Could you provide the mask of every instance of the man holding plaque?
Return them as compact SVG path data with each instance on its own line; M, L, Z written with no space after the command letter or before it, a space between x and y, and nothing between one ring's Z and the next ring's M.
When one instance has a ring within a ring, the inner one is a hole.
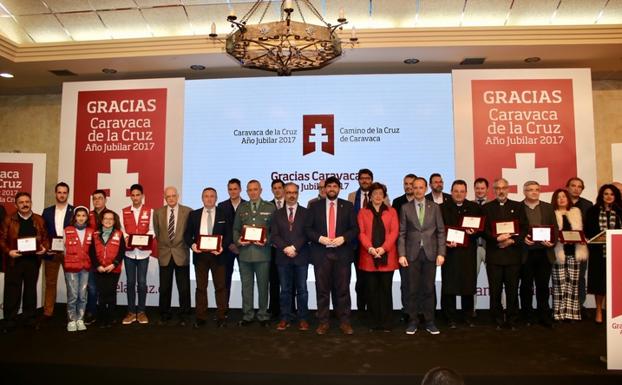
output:
M147 292L147 275L149 263L149 257L153 255L153 240L154 232L152 219L154 210L143 204L143 187L139 184L135 184L130 187L130 197L132 205L122 209L122 228L126 241L126 249L124 259L124 263L127 280L128 313L122 321L122 324L126 325L136 322L148 324L148 318L145 312ZM138 307L136 303L136 291L138 291Z
M43 315L45 320L52 317L56 301L58 273L62 264L64 253L64 239L63 241L64 228L69 225L73 214L73 206L68 203L69 186L63 182L58 182L55 187L55 204L44 209L42 214L51 243L51 249L43 256L44 264L45 287L44 294Z
M436 335L440 333L434 322L435 284L436 267L443 265L446 253L446 231L439 205L425 198L425 192L427 188L427 182L425 178L417 177L414 182L413 186L415 198L412 202L402 206L398 244L399 265L407 268L409 290L408 295L408 303L409 323L405 332L409 335L415 334L419 326L418 312L423 313L425 324L425 330L431 334Z
M170 186L165 188L164 193L166 204L154 211L153 225L158 247L160 290L159 304L160 318L159 325L166 325L172 319L171 303L173 276L175 276L178 292L180 309L179 310L179 326L185 327L191 309L190 290L190 264L189 246L185 243L184 235L191 208L179 204L179 194L175 187Z
M522 258L522 245L528 229L527 219L520 202L508 199L509 186L507 180L500 178L493 182L494 193L496 198L485 205L482 211L486 219L485 224L486 250L486 267L490 289L490 302L491 314L498 330L507 327L513 330L517 329L518 309L518 288ZM505 286L505 290L507 309L504 315L502 304L502 293Z
M353 241L358 237L359 230L352 202L337 198L342 184L337 177L331 176L325 180L326 198L316 201L308 208L305 226L305 232L310 243L311 260L314 265L316 284L318 326L315 332L319 335L325 335L329 329L329 308L331 291L333 291L337 300L335 305L342 333L349 335L354 333L350 322L351 300L349 287L350 283L351 267L354 257Z
M224 252L231 242L231 234L223 208L216 207L217 193L213 187L206 187L202 193L203 207L191 212L188 219L188 223L184 236L187 244L191 246L193 254L193 261L195 268L197 285L195 294L196 304L196 320L192 327L199 328L205 325L207 321L208 301L207 293L210 269L212 274L217 310L216 327L225 327L227 304L226 273L226 256Z
M256 180L252 180L247 183L247 193L249 201L240 204L236 213L233 229L233 239L240 251L239 261L242 289L242 297L243 317L240 322L240 326L249 326L255 318L255 313L253 307L255 278L257 283L259 307L256 317L260 324L265 327L269 326L270 316L267 311L268 303L268 290L271 249L269 241L269 231L272 215L276 207L271 203L261 199L262 188L260 182Z
M297 298L297 318L299 322L298 329L304 331L309 330L308 317L308 299L307 280L309 257L308 243L304 229L306 210L298 204L299 189L297 184L289 182L285 186L285 203L284 207L276 211L272 218L271 229L272 242L276 251L276 263L278 267L281 290L280 297L280 321L276 329L281 331L287 329L294 318L292 302Z
M555 263L555 253L553 248L557 240L557 221L552 204L540 200L540 184L535 181L526 181L523 188L525 198L522 206L527 218L530 230L525 237L524 242L526 247L524 251L526 255L521 270L520 298L522 315L528 326L538 321L545 327L552 327L553 322L549 299L550 292L549 285L553 263ZM533 291L535 281L537 308L537 315L533 311Z
M447 250L445 262L442 266L442 276L441 307L447 319L450 328L457 328L456 296L461 296L461 305L465 323L470 327L474 326L473 320L474 296L476 292L477 280L476 255L477 251L477 234L479 230L477 218L482 221L480 206L476 203L466 200L467 190L467 183L463 180L457 180L452 183L451 192L452 199L440 205L444 223L447 227ZM465 218L471 218L473 223L466 223Z
M38 328L35 316L37 297L36 285L39 273L41 256L45 254L49 247L49 240L44 221L42 217L32 212L32 203L30 194L26 192L18 192L15 196L15 203L17 210L13 215L6 216L0 227L0 251L7 256L7 260L4 281L4 320L3 331L9 331L15 328L18 311L21 301L23 318L30 327Z

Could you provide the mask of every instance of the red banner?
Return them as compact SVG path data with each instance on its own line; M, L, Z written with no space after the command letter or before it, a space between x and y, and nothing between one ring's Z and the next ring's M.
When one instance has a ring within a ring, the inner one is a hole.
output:
M474 176L484 177L491 181L501 176L509 181L511 193L520 193L524 182L534 180L540 183L542 192L551 192L565 184L568 178L577 175L573 88L572 79L514 79L510 80L472 80L473 141L474 145Z
M14 198L17 192L24 191L32 194L33 168L33 163L16 163L0 162L0 203L5 209L8 215L14 213L16 209L14 202Z
M142 183L145 192L146 204L153 206L159 206L161 202L161 191L164 184L167 92L166 88L148 89L82 91L78 93L74 184L75 182L74 203L88 206L90 202L89 197L94 189L104 189L108 195L108 207L120 209L128 204L128 190L132 183Z

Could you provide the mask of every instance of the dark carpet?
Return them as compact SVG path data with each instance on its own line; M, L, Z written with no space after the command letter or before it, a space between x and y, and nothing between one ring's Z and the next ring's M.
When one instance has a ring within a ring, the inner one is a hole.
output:
M294 326L283 332L276 331L274 323L270 328L263 328L257 323L244 327L236 326L242 312L233 309L226 328L216 328L215 321L196 331L189 323L185 328L177 325L157 326L157 309L149 309L150 325L116 325L109 329L99 329L95 323L87 331L70 333L65 330L64 309L59 305L53 319L44 322L39 330L22 327L0 336L0 384L6 384L220 384L312 384L316 385L419 384L426 371L435 366L446 366L454 369L464 376L466 384L591 385L622 384L622 372L607 371L600 358L605 352L605 329L591 321L556 324L552 330L541 326L522 326L516 331L497 331L490 324L487 312L480 311L476 328L461 325L456 329L450 329L439 319L440 335L434 336L421 329L413 336L404 335L404 325L398 322L396 313L395 327L392 332L370 332L359 314L353 313L354 336L343 336L334 320L327 335L317 336L314 331L300 332ZM124 310L119 308L119 319Z

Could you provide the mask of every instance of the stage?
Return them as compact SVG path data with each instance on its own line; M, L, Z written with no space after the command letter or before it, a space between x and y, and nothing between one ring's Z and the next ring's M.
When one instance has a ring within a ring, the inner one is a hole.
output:
M395 329L390 333L369 331L357 313L353 312L354 336L342 335L334 319L327 336L317 336L314 331L299 332L294 326L283 332L261 327L256 323L246 327L236 326L241 314L240 310L232 310L227 328L216 329L214 321L199 330L175 325L157 326L157 309L148 309L151 324L123 326L119 324L110 329L101 329L94 324L85 332L66 332L64 307L59 304L53 319L43 324L39 331L22 327L10 333L0 335L1 347L0 380L2 384L39 384L43 383L82 384L311 384L357 384L418 384L426 371L435 366L451 367L463 375L467 384L548 384L589 384L598 385L622 383L622 372L608 372L599 357L605 354L605 328L591 321L557 324L552 330L539 326L522 326L516 331L505 330L497 331L491 326L486 311L480 311L475 329L463 325L451 330L439 319L440 335L433 336L421 329L413 336L407 336L395 313ZM119 320L125 309L119 307Z

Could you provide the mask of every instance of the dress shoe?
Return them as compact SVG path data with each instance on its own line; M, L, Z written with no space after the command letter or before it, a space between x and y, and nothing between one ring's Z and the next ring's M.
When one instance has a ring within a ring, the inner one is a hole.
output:
M186 327L187 326L187 322L185 318L180 318L178 322L178 326L182 327Z
M226 319L222 318L224 319L218 319L216 322L216 327L218 328L222 328L226 327Z
M320 323L317 328L315 332L319 335L323 335L327 333L329 329L329 324L327 323Z
M147 317L145 312L139 312L136 316L138 323L143 324L148 324L149 322L148 317Z
M303 320L302 319L299 323L298 330L303 331L308 331L309 329L309 323L307 321Z
M206 325L206 321L202 319L197 319L193 324L193 328L196 329L198 329Z
M84 318L84 322L86 325L90 325L96 322L96 318L93 314L89 313L87 313Z
M123 318L122 323L124 325L128 325L133 323L137 321L137 318L136 313L127 313L127 315Z
M344 335L351 335L353 334L353 330L351 324L346 322L340 324L340 329Z
M290 323L284 320L281 320L277 325L276 330L281 331L283 331L290 327Z
M468 327L472 328L476 326L473 319L467 318L466 320L466 324Z
M449 321L448 324L449 329L457 329L457 323L454 321Z
M263 321L259 321L260 326L265 328L270 327L270 320L261 320Z

